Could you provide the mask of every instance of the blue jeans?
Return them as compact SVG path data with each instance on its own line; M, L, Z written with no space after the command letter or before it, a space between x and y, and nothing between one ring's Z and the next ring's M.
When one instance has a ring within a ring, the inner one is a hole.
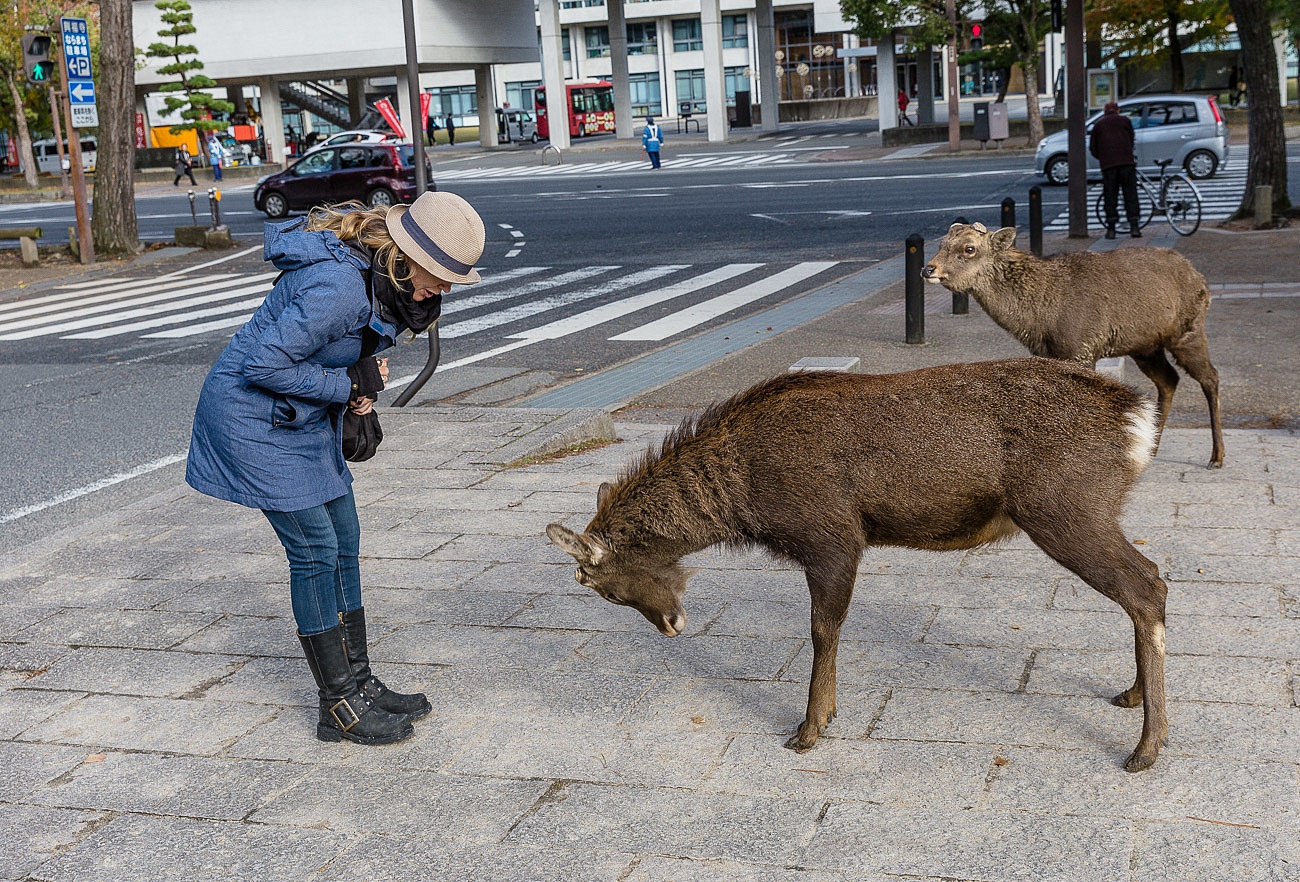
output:
M305 636L326 632L340 624L339 614L362 607L358 556L360 532L354 496L350 489L345 495L318 506L293 512L263 511L285 549L290 569L291 604L299 633Z

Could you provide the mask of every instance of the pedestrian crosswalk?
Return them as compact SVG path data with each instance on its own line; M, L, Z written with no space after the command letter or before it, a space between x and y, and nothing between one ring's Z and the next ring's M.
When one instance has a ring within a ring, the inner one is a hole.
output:
M839 265L828 260L791 264L733 263L718 265L665 264L634 266L607 264L574 267L522 266L496 272L484 271L480 284L454 290L445 300L439 333L444 340L477 336L460 364L472 363L497 353L610 325L605 338L614 341L660 342L779 294L800 293L819 276ZM40 296L0 305L0 341L47 340L90 341L227 338L253 314L271 288L276 272L221 272L148 278L113 278L62 286Z
M1236 162L1231 167L1222 169L1212 177L1193 182L1202 199L1202 223L1226 219L1237 211L1240 205L1245 189L1247 170L1244 162ZM1069 226L1068 209L1063 209L1048 221L1045 217L1044 230L1050 232L1066 231ZM1094 204L1100 189L1100 184L1089 187L1087 203L1089 224L1096 225ZM1163 217L1157 215L1151 222L1157 224L1164 223Z
M569 162L548 166L522 166L503 168L457 168L439 167L434 171L437 182L498 180L528 178L576 178L644 171L650 168L648 161L643 158L636 160L589 162ZM796 155L778 152L746 152L742 153L684 155L673 156L666 153L662 161L664 169L760 167L788 164L803 161Z

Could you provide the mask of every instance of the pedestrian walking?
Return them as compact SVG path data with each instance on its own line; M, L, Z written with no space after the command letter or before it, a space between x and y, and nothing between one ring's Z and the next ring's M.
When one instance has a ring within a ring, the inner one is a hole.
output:
M453 118L449 113L446 117L446 123L445 127L447 132L449 146L454 146L455 140L455 127Z
M298 136L292 125L287 125L286 141L291 153L296 155L298 151Z
M187 146L183 144L178 149L174 166L174 170L176 174L174 180L174 186L178 186L180 178L187 175L192 186L198 186L192 172L193 164L193 160Z
M898 90L897 103L901 122L908 125L916 125L907 115L907 109L910 103L910 99L905 89L901 88Z
M660 153L664 139L661 127L655 123L653 117L647 116L645 126L643 130L643 149L651 162L652 168L656 170L661 168Z
M1119 113L1119 106L1115 101L1105 104L1103 114L1094 125L1089 140L1089 151L1098 159L1103 179L1103 197L1106 219L1106 239L1115 239L1118 220L1118 196L1122 189L1131 237L1141 237L1139 201L1137 189L1136 164L1134 149L1135 135L1132 123L1128 116Z
M229 343L207 375L196 410L186 474L189 485L207 495L262 510L284 548L289 566L289 594L300 643L319 692L317 736L322 741L348 740L367 745L393 743L413 734L411 722L432 710L426 695L393 692L371 673L358 565L360 531L350 472L341 451L344 408L364 415L387 380L387 361L374 356L394 344L401 332L421 333L437 321L443 296L455 284L471 284L481 280L473 265L482 254L486 234L480 217L464 199L446 192L426 192L411 204L371 209L357 201L313 210L307 217L266 225L264 255L282 273L259 308Z
M427 126L426 130L429 146L436 146L436 133L439 128L436 119L433 115L429 115L427 122Z
M223 152L221 144L214 132L210 136L207 144L210 164L212 168L215 181L219 182L223 180L222 171L222 156Z

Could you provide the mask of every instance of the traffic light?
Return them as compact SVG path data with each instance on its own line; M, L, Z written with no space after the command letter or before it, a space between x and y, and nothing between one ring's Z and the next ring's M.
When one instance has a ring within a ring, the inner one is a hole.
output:
M49 57L51 39L48 35L36 33L23 34L21 41L25 71L28 82L37 85L49 85L52 79L54 64Z
M983 28L982 23L971 23L970 30L970 37L971 35L970 46L971 50L977 50L982 49L983 39Z
M1058 33L1062 31L1064 26L1063 18L1064 14L1063 7L1063 0L1051 0L1051 29L1053 33Z

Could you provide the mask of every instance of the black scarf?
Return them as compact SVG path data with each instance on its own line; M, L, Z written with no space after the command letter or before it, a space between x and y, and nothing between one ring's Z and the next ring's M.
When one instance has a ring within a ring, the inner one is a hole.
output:
M396 286L383 268L375 266L372 251L359 243L347 242L349 246L362 256L370 266L367 275L372 307L383 320L417 335L428 329L440 317L442 296L437 294L418 302L412 298L413 288L407 282Z

